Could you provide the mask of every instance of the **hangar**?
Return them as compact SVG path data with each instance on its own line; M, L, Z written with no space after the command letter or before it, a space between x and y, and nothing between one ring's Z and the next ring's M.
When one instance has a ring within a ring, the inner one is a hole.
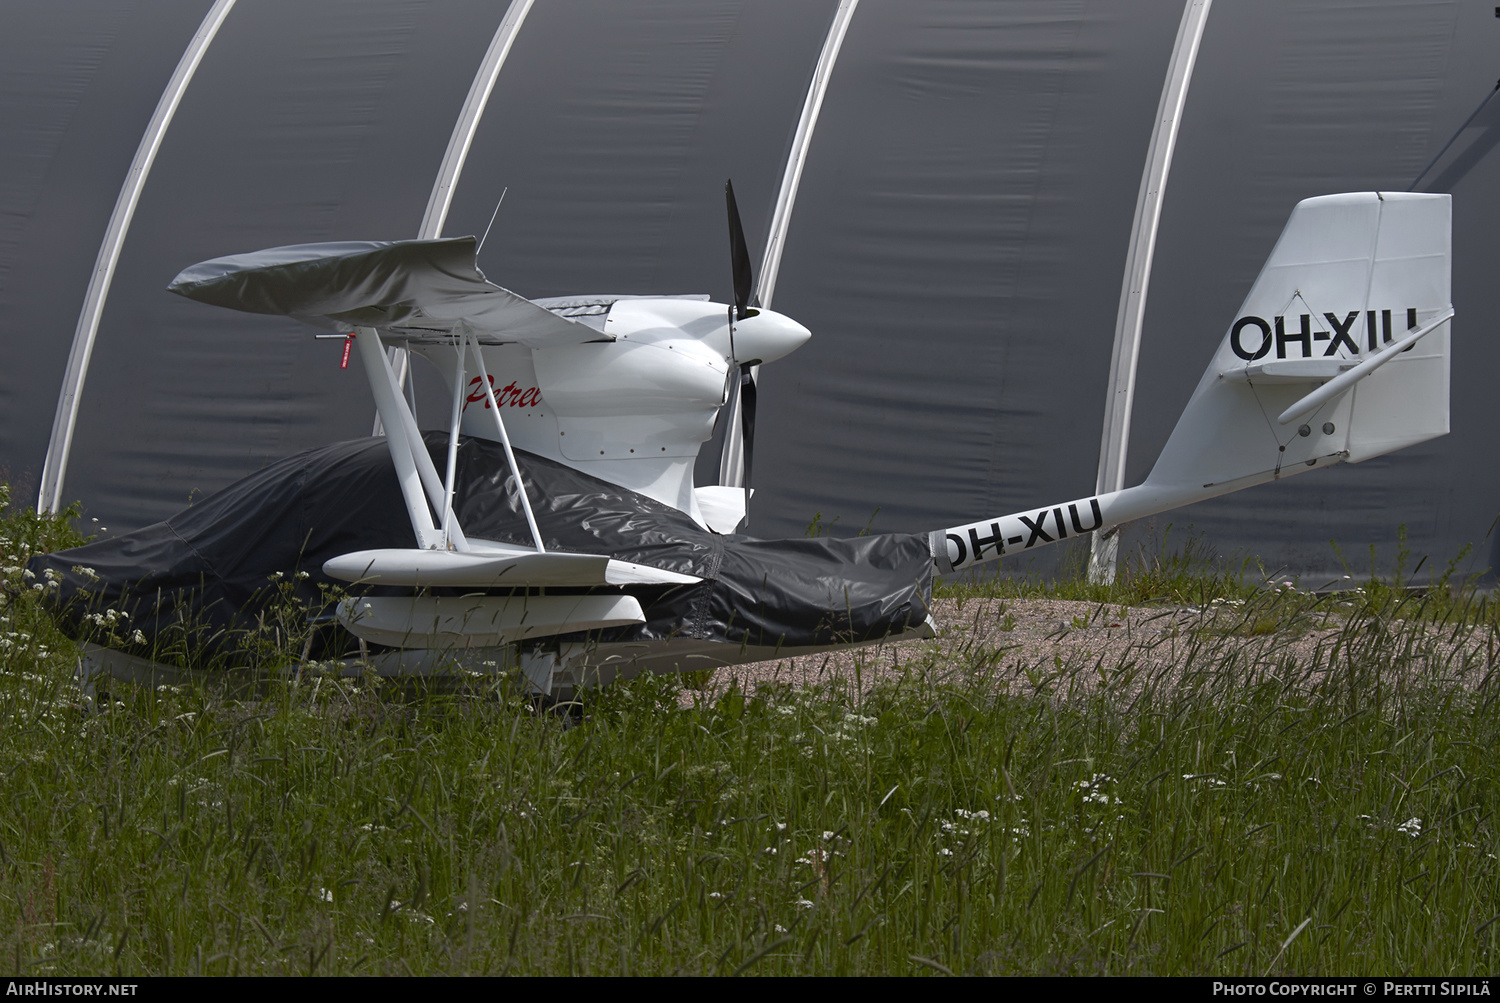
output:
M516 23L451 194L443 234L490 233L479 261L490 278L530 297L591 293L727 293L721 185L733 176L752 249L764 247L807 95L834 26L842 31L784 239L775 304L815 332L807 348L765 373L760 387L750 532L797 537L816 520L838 532L929 529L1092 490L1098 471L1122 275L1154 123L1185 10L1182 0L889 3L882 0L587 2L483 3L347 0L320 4L83 0L65 5L11 5L0 20L0 465L20 496L39 492L77 330L119 196L186 52L198 51L129 215L82 378L62 494L115 533L146 525L290 452L369 434L373 409L363 382L339 369L339 350L290 320L222 314L166 294L166 282L192 261L279 244L417 236L464 107L508 16ZM1487 397L1500 354L1486 331L1500 304L1488 267L1497 218L1497 21L1491 7L1451 3L1219 2L1208 12L1177 135L1144 319L1125 483L1148 470L1295 202L1315 194L1370 189L1453 192L1456 325L1450 436L1331 475L1316 474L1203 503L1176 515L1227 553L1244 549L1272 567L1317 576L1343 573L1330 539L1363 571L1373 544L1387 563L1403 524L1412 550L1442 564L1472 546L1467 568L1492 564L1490 531L1500 507L1500 470L1482 460L1499 418Z

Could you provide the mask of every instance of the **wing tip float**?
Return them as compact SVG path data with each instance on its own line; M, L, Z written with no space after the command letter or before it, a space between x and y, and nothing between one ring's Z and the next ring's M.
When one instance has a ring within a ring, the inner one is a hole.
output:
M468 551L428 550L409 548L388 548L352 552L327 560L322 568L329 577L362 585L381 585L411 587L451 587L495 589L545 587L614 587L630 585L688 585L700 582L701 578L601 556L553 551L475 549Z

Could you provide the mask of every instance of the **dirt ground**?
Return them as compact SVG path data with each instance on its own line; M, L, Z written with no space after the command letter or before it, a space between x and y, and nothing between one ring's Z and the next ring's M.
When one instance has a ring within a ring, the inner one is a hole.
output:
M734 685L749 693L764 685L803 687L829 684L851 686L867 693L873 685L916 672L942 677L982 670L1002 686L1025 690L1047 685L1062 694L1114 684L1127 677L1137 690L1144 680L1180 675L1191 665L1219 667L1231 662L1242 676L1284 676L1294 664L1310 679L1339 664L1340 654L1373 643L1410 673L1463 680L1474 686L1487 678L1498 657L1493 632L1483 630L1464 633L1422 624L1357 621L1321 614L1291 625L1260 623L1232 602L1211 607L1124 607L1055 599L939 599L934 604L937 638L890 643L719 669L704 687L712 696Z

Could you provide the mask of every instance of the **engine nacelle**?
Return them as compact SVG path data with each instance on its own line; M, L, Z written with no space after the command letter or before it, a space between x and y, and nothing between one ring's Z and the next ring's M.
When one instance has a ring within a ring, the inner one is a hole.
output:
M701 445L711 437L718 412L726 400L729 376L735 364L773 361L798 348L812 336L805 327L774 311L755 311L729 328L729 306L695 298L640 298L617 299L598 325L610 340L535 349L516 344L484 347L484 359L513 445L557 460L655 498L699 517L693 497L692 469ZM471 373L464 388L462 431L491 440L498 438L487 397L477 375ZM416 349L451 381L456 365L452 348L428 345Z

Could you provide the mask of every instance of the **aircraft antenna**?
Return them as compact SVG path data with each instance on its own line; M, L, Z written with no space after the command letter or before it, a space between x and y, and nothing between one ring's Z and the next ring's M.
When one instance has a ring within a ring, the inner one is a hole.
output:
M500 207L508 190L508 185L503 190L482 237L476 249L476 258L481 251L497 216Z

